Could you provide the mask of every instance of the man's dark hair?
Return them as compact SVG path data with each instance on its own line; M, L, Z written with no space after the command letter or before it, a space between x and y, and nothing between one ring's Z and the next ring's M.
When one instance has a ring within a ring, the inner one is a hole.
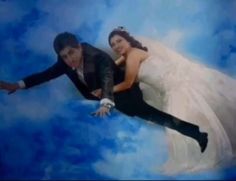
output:
M60 51L64 49L66 47L70 47L74 48L78 47L79 42L74 34L66 32L65 32L58 34L55 38L53 44L55 52L59 55Z

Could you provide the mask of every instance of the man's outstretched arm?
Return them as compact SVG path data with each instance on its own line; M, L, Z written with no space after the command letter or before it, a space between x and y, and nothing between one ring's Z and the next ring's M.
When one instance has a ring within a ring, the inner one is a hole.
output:
M4 90L8 91L8 94L14 93L16 91L21 88L19 84L20 83L13 83L2 81L0 81L0 90Z
M64 74L65 70L63 69L65 69L62 64L63 64L62 62L58 62L56 63L47 69L41 72L30 75L17 82L13 83L8 82L0 80L0 90L4 90L8 91L8 95L9 94L13 93L20 89L25 89L41 84L57 77L63 74Z

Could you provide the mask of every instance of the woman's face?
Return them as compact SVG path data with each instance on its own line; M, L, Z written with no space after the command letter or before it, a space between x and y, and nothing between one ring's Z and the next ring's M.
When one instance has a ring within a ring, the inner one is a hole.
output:
M110 39L110 43L112 50L113 48L113 51L119 55L123 55L127 54L130 49L131 49L131 45L130 44L126 39L119 35L115 35Z

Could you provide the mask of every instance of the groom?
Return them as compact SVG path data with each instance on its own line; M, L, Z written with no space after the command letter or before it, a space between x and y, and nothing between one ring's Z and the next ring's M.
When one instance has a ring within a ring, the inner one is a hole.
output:
M146 120L149 120L158 124L166 126L179 132L196 140L201 148L201 152L205 151L208 142L207 133L201 133L198 126L192 124L181 120L166 113L160 111L150 106L144 102L141 91L137 83L131 88L125 91L113 94L113 85L122 82L124 78L124 72L118 68L108 54L86 43L79 43L75 35L65 32L57 35L54 41L54 49L57 54L58 58L56 63L42 72L36 73L26 77L17 83L11 83L0 81L0 89L6 90L10 93L12 93L19 89L27 89L56 78L62 75L66 74L83 96L87 99L94 100L99 100L91 92L94 90L101 88L102 92L100 102L100 106L94 114L97 116L104 116L110 113L111 109L115 107L120 111L130 116L137 116Z

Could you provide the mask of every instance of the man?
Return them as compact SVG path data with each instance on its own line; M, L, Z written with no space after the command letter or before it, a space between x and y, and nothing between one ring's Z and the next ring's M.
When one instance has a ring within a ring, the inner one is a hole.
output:
M158 124L164 125L196 140L201 148L201 152L205 151L208 142L207 133L201 133L198 126L192 124L181 120L166 113L160 111L150 106L144 102L141 91L137 83L133 87L127 90L113 94L113 85L122 82L124 78L124 72L120 70L106 53L86 43L79 43L74 34L65 32L57 35L54 41L54 49L58 56L58 59L56 63L47 69L39 73L34 74L27 77L17 83L9 83L1 81L0 84L0 89L4 89L12 93L19 89L32 87L40 84L60 76L66 74L85 98L92 100L99 100L96 96L92 94L92 91L101 88L101 93L100 108L95 113L96 116L103 116L109 114L111 110L111 108L115 106L118 110L130 116L137 116L146 120L150 120Z

